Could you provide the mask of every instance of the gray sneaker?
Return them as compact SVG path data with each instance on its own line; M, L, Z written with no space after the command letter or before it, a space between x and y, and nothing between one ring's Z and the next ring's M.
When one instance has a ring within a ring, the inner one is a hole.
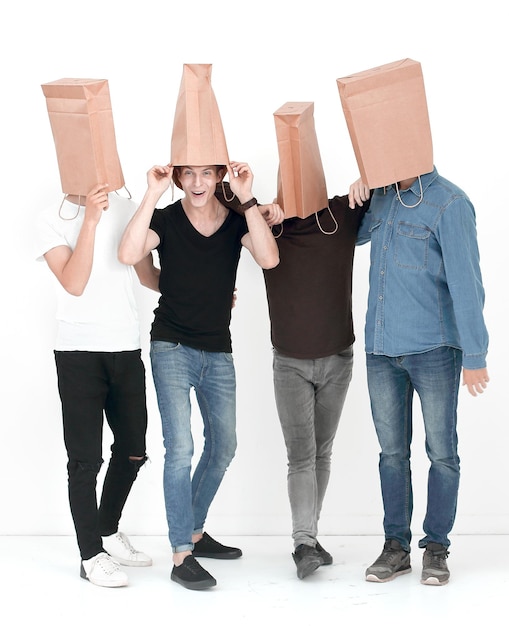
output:
M421 583L427 585L444 585L449 582L450 574L446 561L449 554L445 546L430 541L426 546L423 556L423 567L421 579Z
M303 579L313 573L319 567L324 564L324 561L321 554L316 547L312 547L301 543L295 550L292 556L297 568L297 575L299 579Z
M319 552L322 558L323 564L324 565L331 565L333 562L333 558L331 554L321 546L321 545L317 540L316 547L317 551Z
M406 574L411 572L410 557L410 553L402 549L401 545L397 540L389 539L385 541L383 551L377 559L365 572L366 580L372 582L388 582L401 575Z

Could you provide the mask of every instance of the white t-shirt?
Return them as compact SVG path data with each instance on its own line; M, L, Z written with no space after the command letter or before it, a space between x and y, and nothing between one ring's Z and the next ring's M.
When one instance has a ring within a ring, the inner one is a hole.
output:
M74 296L68 293L55 277L57 297L57 332L55 349L66 351L76 350L113 352L140 349L139 323L133 283L134 269L119 262L117 254L121 237L128 222L137 208L135 203L114 193L109 193L109 209L104 211L97 226L92 271L84 292L81 296ZM64 245L74 249L83 221L85 209L65 200L62 206L58 205L40 214L37 223L36 242L36 260L44 260L44 254L53 248Z

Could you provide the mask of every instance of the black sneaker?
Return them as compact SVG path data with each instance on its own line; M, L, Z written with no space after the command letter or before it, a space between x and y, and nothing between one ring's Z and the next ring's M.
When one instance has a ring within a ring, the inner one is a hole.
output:
M410 559L410 555L408 551L403 550L401 544L396 540L390 539L385 541L384 547L382 552L378 558L365 572L366 580L372 582L388 582L401 575L406 574L411 572Z
M215 586L217 583L215 579L198 563L192 555L188 555L180 566L174 565L171 575L171 579L188 589L195 590L203 590Z
M235 559L242 556L242 551L238 548L226 546L213 539L213 538L204 531L202 538L194 544L193 555L195 557L205 557L219 559Z
M292 555L294 561L297 567L297 575L300 580L308 576L324 563L321 553L314 547L303 544L300 544Z
M423 566L421 579L421 583L427 585L446 585L449 581L450 573L446 561L449 554L445 546L430 541L426 546L423 556Z
M317 540L316 547L322 558L323 564L324 565L329 565L333 563L333 558L331 554L322 547L318 541Z

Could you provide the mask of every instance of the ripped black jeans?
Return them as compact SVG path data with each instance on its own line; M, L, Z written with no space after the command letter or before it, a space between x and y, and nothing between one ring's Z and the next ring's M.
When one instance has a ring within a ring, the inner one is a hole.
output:
M81 558L88 559L103 551L102 537L116 532L124 506L139 469L146 460L145 442L147 422L145 372L140 350L120 352L55 351L58 385L62 408L64 439L68 457L68 481L69 501ZM105 477L99 507L97 503L97 477L103 462L103 427L104 415L113 434L111 456Z

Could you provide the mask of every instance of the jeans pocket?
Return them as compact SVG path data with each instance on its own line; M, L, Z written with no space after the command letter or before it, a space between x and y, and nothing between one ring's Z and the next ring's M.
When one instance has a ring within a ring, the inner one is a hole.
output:
M173 351L180 347L181 344L177 342L166 341L154 340L156 341L151 341L150 346L150 351L153 353L159 353Z
M227 363L233 363L233 355L232 353L224 352L222 354Z

